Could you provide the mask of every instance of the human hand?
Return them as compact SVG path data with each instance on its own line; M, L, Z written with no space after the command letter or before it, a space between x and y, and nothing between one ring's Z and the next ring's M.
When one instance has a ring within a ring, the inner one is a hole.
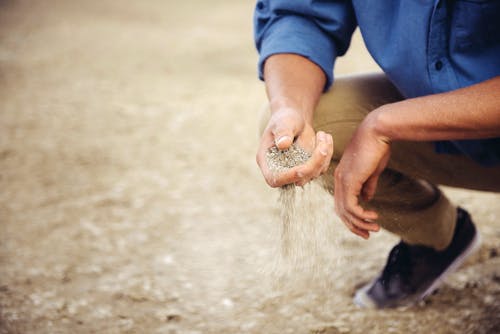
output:
M390 142L388 138L376 133L374 126L374 118L369 115L360 125L349 142L337 167L334 174L335 182L334 196L335 200L335 209L337 214L349 229L352 232L368 240L370 232L376 232L380 229L379 225L374 222L378 217L376 212L363 209L359 202L360 196L363 200L368 201L372 199L375 193L379 176L385 168L389 160L390 154Z
M272 187L279 187L288 184L295 184L301 186L322 174L328 169L333 153L333 140L330 134L320 131L317 134L312 127L299 112L291 108L280 108L273 113L262 135L256 158L258 164L267 183ZM270 170L267 164L266 158L266 154L269 149L274 146L281 150L289 148L292 144L296 140L297 145L309 152L312 152L311 158L305 163L282 172L277 173Z

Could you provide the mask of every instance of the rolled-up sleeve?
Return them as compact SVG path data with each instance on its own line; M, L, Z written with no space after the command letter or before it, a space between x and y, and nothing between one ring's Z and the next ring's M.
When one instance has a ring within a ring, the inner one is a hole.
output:
M259 78L263 80L263 69L266 59L274 54L287 53L297 54L307 58L319 66L324 72L327 79L325 90L333 83L333 68L336 57L344 54L348 49L352 34L356 26L356 21L353 9L350 1L320 0L257 0L254 17L254 34L256 47L259 52L258 72Z

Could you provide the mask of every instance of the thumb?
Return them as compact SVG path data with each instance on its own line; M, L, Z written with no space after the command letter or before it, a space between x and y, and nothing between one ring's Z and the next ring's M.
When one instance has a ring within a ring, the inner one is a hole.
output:
M294 133L292 128L282 125L278 125L272 132L274 136L275 145L279 150L283 150L288 148L292 145L294 137Z
M388 151L382 158L377 168L373 174L369 177L363 186L362 191L362 198L366 201L370 201L374 197L376 190L379 178L382 173L385 169L389 160L390 154Z
M380 174L378 173L373 175L367 180L363 186L362 191L362 197L364 201L369 201L374 197L376 190Z

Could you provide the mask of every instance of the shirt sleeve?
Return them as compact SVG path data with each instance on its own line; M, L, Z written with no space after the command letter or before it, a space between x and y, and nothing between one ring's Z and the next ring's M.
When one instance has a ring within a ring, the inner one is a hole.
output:
M263 79L263 69L266 59L272 55L282 53L288 53L297 54L307 58L319 66L325 73L327 80L325 91L333 82L333 68L336 57L345 54L349 46L352 34L357 25L351 2L339 0L319 0L315 1L295 0L257 0L254 17L254 32L255 44L259 53L258 71L260 79Z

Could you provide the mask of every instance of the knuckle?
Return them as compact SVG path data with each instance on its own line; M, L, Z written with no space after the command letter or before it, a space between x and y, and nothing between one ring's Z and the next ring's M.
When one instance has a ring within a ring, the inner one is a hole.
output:
M269 186L273 187L274 188L278 187L277 181L273 178L269 179L266 179L267 182Z
M300 172L302 176L300 177L302 178L306 178L312 176L314 172L314 170L313 166L309 165L306 165Z
M349 205L350 204L346 204L345 207L345 211L351 216L355 216L355 213Z
M357 227L364 230L368 230L370 228L369 225L368 225L365 223L358 222Z
M324 163L323 159L319 158L317 160L313 161L314 168L317 169L321 168L323 165L323 161Z
M336 181L340 181L343 176L343 174L340 170L339 168L336 168L334 172L334 177Z
M352 217L350 219L351 224L355 227L358 227L359 225L359 224L358 220Z
M352 178L350 174L351 173L344 173L338 177L340 178L340 179L344 184L349 185L351 182Z
M368 229L370 227L368 223L367 225L367 223L362 221L358 221L358 227L365 229Z

